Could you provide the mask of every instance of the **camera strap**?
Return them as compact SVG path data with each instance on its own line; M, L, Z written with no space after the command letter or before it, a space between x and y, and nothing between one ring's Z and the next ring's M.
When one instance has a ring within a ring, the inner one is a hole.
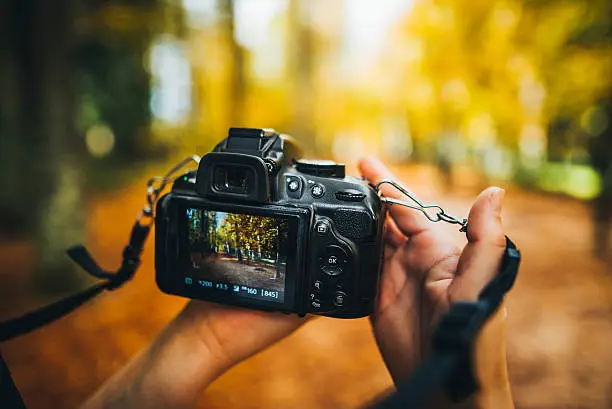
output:
M116 273L111 273L101 269L84 246L78 245L71 248L67 251L68 255L88 273L102 281L72 295L50 304L29 312L24 315L0 323L0 342L9 340L41 327L62 317L105 290L113 291L132 278L140 263L140 257L144 243L149 233L151 225L142 225L138 220L132 230L129 243L125 247L123 253L123 261Z
M431 349L427 358L412 374L410 378L398 385L396 392L377 405L376 409L414 409L426 407L430 400L442 391L454 402L459 402L473 394L479 389L473 366L473 347L477 337L486 322L499 308L505 295L512 287L518 274L521 256L515 244L506 235L506 243L499 272L484 288L480 293L477 301L472 302L464 301L453 303L447 312L442 316L433 333ZM417 199L415 195L395 181L386 179L379 182L375 187L383 202L391 205L396 204L420 211L432 222L442 221L461 226L460 231L467 233L467 219L460 220L447 214L438 204L426 204ZM379 187L384 184L390 184L410 199L410 202L382 196Z
M109 272L102 269L83 245L77 245L67 249L67 255L91 276L103 280L84 290L55 302L29 312L21 316L0 323L0 342L9 340L41 327L66 315L84 303L106 290L112 291L118 288L131 279L140 265L143 248L154 221L154 209L160 194L178 171L191 162L199 163L201 157L194 155L181 161L163 176L150 178L147 183L147 202L138 216L131 232L128 244L123 249L121 267L115 272Z

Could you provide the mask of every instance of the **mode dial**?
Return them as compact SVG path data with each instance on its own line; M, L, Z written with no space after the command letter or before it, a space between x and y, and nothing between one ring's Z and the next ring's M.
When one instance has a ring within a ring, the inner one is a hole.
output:
M302 173L315 176L339 178L345 178L345 165L336 163L328 160L321 160L299 159L295 165L297 170Z

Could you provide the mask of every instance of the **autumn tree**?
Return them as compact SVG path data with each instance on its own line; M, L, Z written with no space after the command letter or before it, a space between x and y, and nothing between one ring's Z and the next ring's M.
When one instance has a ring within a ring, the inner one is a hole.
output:
M268 260L272 260L277 266L277 274L284 260L281 258L283 240L286 240L286 234L288 225L286 220L269 217L265 217L250 215L227 214L218 230L219 234L217 243L221 246L225 245L230 248L234 247L236 250L238 262L243 263L245 258L248 260L269 262ZM218 240L222 238L222 243Z

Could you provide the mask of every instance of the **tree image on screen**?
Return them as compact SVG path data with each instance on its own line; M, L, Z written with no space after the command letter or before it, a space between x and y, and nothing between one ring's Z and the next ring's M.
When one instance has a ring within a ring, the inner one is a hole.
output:
M190 262L188 272L196 277L249 286L283 291L286 267L286 257L284 246L288 233L288 220L282 217L269 217L193 209L187 209Z

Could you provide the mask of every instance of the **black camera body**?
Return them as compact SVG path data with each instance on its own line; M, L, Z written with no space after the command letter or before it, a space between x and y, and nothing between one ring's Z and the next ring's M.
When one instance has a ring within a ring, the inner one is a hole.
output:
M156 230L155 268L157 285L164 292L190 298L265 310L304 314L309 313L341 318L356 318L372 314L377 293L382 260L383 205L376 191L363 179L347 176L343 165L328 161L301 160L299 148L292 138L269 130L231 127L228 137L201 159L197 172L186 173L175 180L171 191L158 201L155 218Z

